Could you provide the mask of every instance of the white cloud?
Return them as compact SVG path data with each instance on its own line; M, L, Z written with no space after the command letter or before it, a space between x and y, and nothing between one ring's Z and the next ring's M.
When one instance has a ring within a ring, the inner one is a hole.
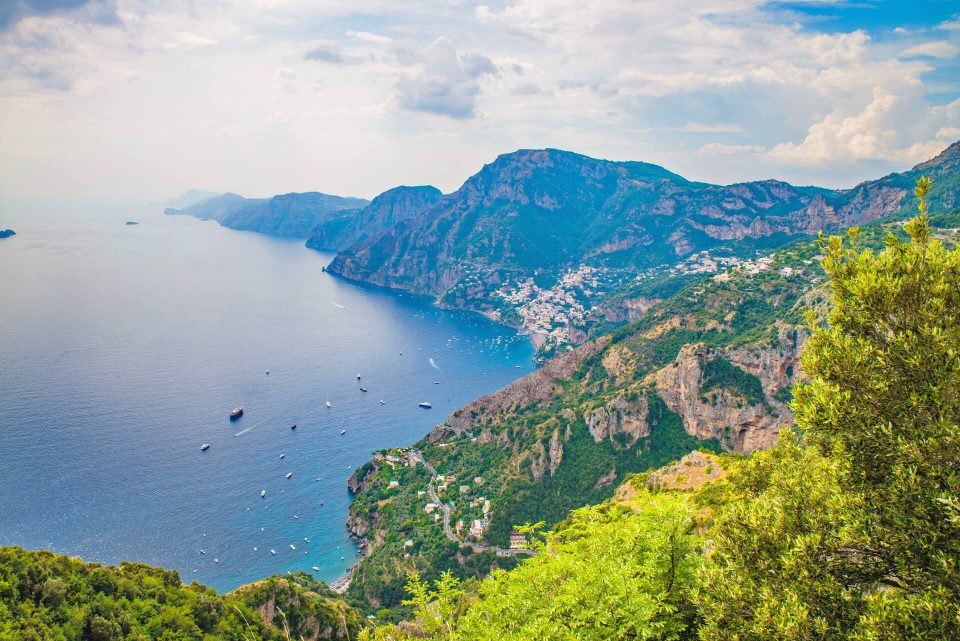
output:
M203 47L218 44L217 40L189 32L179 32L171 35L173 37L162 45L165 49L177 49Z
M484 76L498 73L492 60L479 53L458 53L452 42L446 38L439 38L422 51L421 62L396 83L394 98L397 105L404 110L427 112L457 119L476 117L476 100L481 91L481 81Z
M924 56L945 59L955 57L960 51L960 47L943 40L925 42L912 46L905 50L900 55L901 57Z
M387 44L393 42L392 38L385 36L364 31L347 30L346 35L366 42L382 44Z

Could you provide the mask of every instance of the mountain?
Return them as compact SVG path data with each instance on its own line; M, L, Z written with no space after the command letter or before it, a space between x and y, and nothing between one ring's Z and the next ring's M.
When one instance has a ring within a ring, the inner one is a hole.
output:
M252 639L278 641L292 638L337 641L355 639L365 623L357 611L336 597L326 585L301 572L265 579L223 595L196 582L185 586L177 572L124 561L118 566L106 566L44 551L29 551L14 547L0 547L0 639L83 639L113 641L124 639Z
M411 449L384 450L355 472L348 485L354 495L347 527L367 551L348 590L351 597L378 607L397 607L408 573L415 571L431 580L447 569L463 579L516 563L514 558L498 556L496 548L507 547L513 525L542 522L549 528L563 521L571 510L608 499L627 477L673 461L696 447L746 455L769 447L795 419L789 405L794 384L803 378L799 357L810 333L803 316L808 308L824 315L829 291L819 262L824 256L814 240L804 239L748 260L732 259L717 271L672 274L681 284L674 293L650 304L638 319L559 354L536 371L457 410ZM459 546L448 539L427 506L431 474L424 461L444 477L440 500L450 508L450 527L471 545ZM904 239L901 219L864 225L857 240L861 248L883 248L887 233ZM937 207L929 219L936 238L955 246L960 232L960 216ZM467 532L477 520L483 524L475 535Z
M389 190L376 197L367 206L351 215L321 223L314 228L306 244L310 248L325 250L339 250L378 236L388 228L411 217L435 204L443 196L441 191L431 186L401 186Z
M284 194L262 199L248 199L233 193L222 194L181 209L166 208L165 215L189 215L204 219L214 219L225 227L238 230L252 231L281 236L306 237L316 225L338 219L350 212L364 207L370 202L359 198L335 196L314 192Z
M362 241L340 252L327 270L350 279L429 295L445 306L483 311L506 323L546 337L555 331L559 342L580 342L589 328L588 313L624 283L644 274L688 259L702 251L727 251L746 258L759 249L777 247L798 236L863 224L898 212L921 171L939 176L934 185L944 188L937 204L952 206L960 190L956 177L957 142L937 157L907 172L894 174L844 190L792 186L782 181L766 180L722 186L693 182L656 165L639 162L613 162L553 149L520 151L502 155L432 207L388 229L380 236ZM520 309L524 303L572 278L583 278L582 268L592 269L599 280L595 287L582 288L575 298L582 298L582 319L572 319L565 309L566 322L540 328L536 321L542 314Z
M179 196L169 199L162 204L170 208L185 208L219 195L217 192L204 191L195 189L190 189Z

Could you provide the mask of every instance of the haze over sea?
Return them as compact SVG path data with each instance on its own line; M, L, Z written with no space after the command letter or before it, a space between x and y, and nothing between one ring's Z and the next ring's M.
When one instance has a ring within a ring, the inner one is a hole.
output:
M376 449L413 443L459 406L532 370L533 347L527 339L475 315L441 311L422 299L356 286L321 272L332 257L304 248L303 241L233 231L193 218L163 216L155 206L16 206L0 205L0 227L12 227L18 235L0 244L0 544L47 549L105 563L133 560L178 570L185 581L197 579L222 591L273 574L319 566L318 579L336 580L358 557L344 527L348 507L347 478ZM243 403L247 413L231 423L227 412ZM433 410L418 409L419 401L432 401Z

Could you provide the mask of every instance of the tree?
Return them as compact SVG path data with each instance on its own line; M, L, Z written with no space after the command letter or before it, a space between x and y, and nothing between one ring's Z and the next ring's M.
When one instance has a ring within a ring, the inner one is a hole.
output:
M920 216L905 224L910 240L902 243L889 233L881 253L857 250L857 229L849 231L847 243L836 237L820 240L833 303L825 326L809 315L812 334L801 361L809 382L797 386L792 406L807 446L787 432L772 451L757 455L730 479L732 500L721 509L712 537L715 548L704 571L698 602L704 615L702 639L907 639L960 638L960 421L960 253L931 238L925 199L931 182L924 178L917 182Z

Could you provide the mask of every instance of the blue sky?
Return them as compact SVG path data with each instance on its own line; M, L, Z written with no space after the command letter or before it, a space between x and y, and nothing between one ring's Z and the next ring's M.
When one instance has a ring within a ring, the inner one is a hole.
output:
M433 184L449 192L498 154L521 148L558 147L598 157L652 161L693 179L723 183L774 177L801 184L846 186L924 161L960 137L960 5L955 2L696 0L672 3L641 0L489 0L482 2L427 0L170 0L12 0L0 5L0 198L116 196L158 200L192 187L258 196L308 190L369 197L398 184Z

